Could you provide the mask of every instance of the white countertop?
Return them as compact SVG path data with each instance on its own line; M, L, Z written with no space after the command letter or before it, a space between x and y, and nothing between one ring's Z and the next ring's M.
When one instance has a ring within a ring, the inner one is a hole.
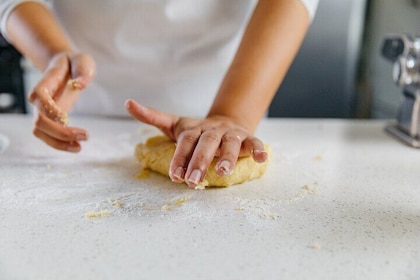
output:
M404 145L383 133L384 121L314 120L263 120L257 135L273 147L273 160L262 178L244 184L222 189L193 190L156 174L146 179L135 179L139 166L133 156L135 144L154 134L155 130L133 121L120 119L75 119L73 123L88 129L91 137L78 155L55 151L32 136L32 118L23 116L0 115L0 133L6 136L10 143L0 155L0 279L290 279L420 279L420 151ZM87 211L109 211L109 217L85 218Z

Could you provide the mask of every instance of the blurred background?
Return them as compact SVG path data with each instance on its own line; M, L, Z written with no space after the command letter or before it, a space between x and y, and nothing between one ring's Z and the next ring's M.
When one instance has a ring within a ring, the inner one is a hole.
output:
M420 0L320 0L318 11L304 43L285 80L278 92L270 108L269 115L275 117L328 117L351 118L395 118L400 104L402 90L395 85L392 78L392 63L381 56L381 50L384 37L390 33L408 33L414 35L420 35Z
M390 33L407 33L420 36L420 0L320 0L318 10L305 40L293 64L271 105L268 113L268 117L341 118L395 118L400 104L401 89L396 86L392 78L392 64L381 56L381 48L384 37ZM0 36L0 113L26 113L31 110L26 101L26 95L40 76L38 72L26 61L22 59L21 55Z

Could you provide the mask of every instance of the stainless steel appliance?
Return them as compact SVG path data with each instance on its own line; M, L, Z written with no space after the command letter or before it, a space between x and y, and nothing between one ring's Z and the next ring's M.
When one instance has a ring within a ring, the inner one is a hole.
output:
M393 79L398 86L402 88L402 100L396 123L392 124L386 126L386 131L405 143L413 147L420 148L420 37L415 37L408 34L395 34L386 36L383 42L382 55L387 59L393 62Z

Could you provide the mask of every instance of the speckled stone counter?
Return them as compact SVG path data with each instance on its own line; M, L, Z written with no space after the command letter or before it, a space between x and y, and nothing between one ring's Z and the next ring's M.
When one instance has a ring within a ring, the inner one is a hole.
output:
M277 279L420 279L420 151L401 144L383 132L384 121L267 119L262 122L256 134L273 148L273 158L264 176L257 180L228 188L197 190L173 183L159 174L141 179L135 178L140 168L133 155L135 145L158 131L129 119L74 119L73 124L88 129L91 139L83 145L82 152L76 155L53 150L31 135L32 119L24 116L0 115L1 152L0 157L0 279Z

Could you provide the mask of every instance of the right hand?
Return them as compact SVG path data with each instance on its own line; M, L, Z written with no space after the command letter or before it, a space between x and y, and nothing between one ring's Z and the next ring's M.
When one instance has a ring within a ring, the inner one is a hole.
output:
M52 58L43 74L43 76L31 92L29 96L29 101L36 107L35 114L36 119L33 134L48 145L59 150L71 152L79 152L81 148L80 141L84 141L88 139L88 134L86 130L76 127L71 127L67 126L68 118L68 112L76 102L80 95L80 91L86 87L93 77L96 70L96 66L94 61L88 54L63 52L56 55Z

